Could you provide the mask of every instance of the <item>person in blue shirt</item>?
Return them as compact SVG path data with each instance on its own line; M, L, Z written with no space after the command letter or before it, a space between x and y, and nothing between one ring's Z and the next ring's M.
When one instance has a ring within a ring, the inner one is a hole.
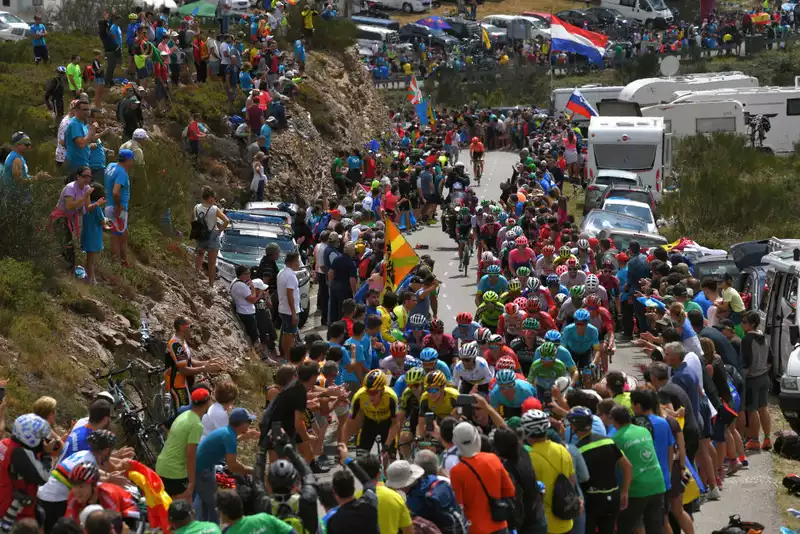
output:
M351 154L347 159L347 168L348 166L347 177L352 184L360 183L363 170L363 162L360 156L358 149L353 149Z
M74 110L74 116L69 122L65 134L66 161L69 171L73 172L82 167L89 166L90 143L95 142L98 136L95 124L89 125L88 123L90 110L89 102L79 102Z
M569 290L565 285L561 284L558 275L552 274L547 276L547 289L549 290L552 297L555 297L555 295L560 293L569 296Z
M253 88L253 82L251 74L251 64L248 62L244 62L243 67L239 75L239 84L246 98Z
M124 266L129 266L127 253L128 227L128 209L130 197L130 187L129 174L134 164L135 158L133 151L126 149L121 149L118 154L118 162L109 164L105 171L104 182L105 189L108 196L105 211L105 217L111 221L111 252L114 258L122 261Z
M426 373L436 370L442 371L449 383L452 379L451 371L448 366L442 361L438 359L438 351L430 346L421 351L419 358L422 362L422 366Z
M28 166L24 156L25 153L32 148L32 143L30 137L24 132L20 131L13 134L11 140L11 149L3 164L3 168L2 179L5 185L21 184L31 180L49 179L50 175L42 171L38 173L34 176L30 176Z
M106 159L106 153L101 139L98 138L95 142L90 144L90 149L88 165L92 172L92 177L93 181L102 183L104 180L105 169L107 164Z
M486 269L487 274L483 275L478 284L475 302L478 307L482 302L481 298L483 294L488 291L493 291L499 295L501 295L507 291L508 287L508 282L506 278L499 273L499 266L493 265Z
M38 66L39 62L49 63L49 54L46 42L47 31L45 26L42 22L42 17L38 14L34 16L34 24L30 24L30 35L33 37L32 42L35 62Z
M264 124L263 124L259 133L263 140L261 147L262 152L268 154L271 147L271 138L272 128L277 122L274 117L269 117Z
M348 365L340 365L343 369L343 379L348 388L356 392L361 386L364 377L369 370L370 364L368 360L368 356L365 351L365 347L371 347L369 344L369 338L365 335L366 327L364 323L360 321L353 322L353 335L344 342L344 349L348 354L350 360ZM341 364L344 364L344 356ZM367 343L363 342L366 338Z
M480 327L479 323L473 320L472 315L467 312L464 312L457 317L458 325L453 329L451 334L457 343L465 344L476 340L476 336L477 332ZM458 320L463 318L463 322Z
M634 424L638 424L644 418L650 422L650 430L653 437L653 442L664 479L665 487L668 493L671 488L671 474L673 467L673 458L677 445L670 423L665 418L655 414L654 409L660 405L656 392L648 389L638 389L630 392L631 407L634 413ZM675 425L679 429L676 420Z
M106 400L101 398L93 401L89 408L89 415L88 422L72 429L64 443L64 448L61 454L61 458L66 458L75 453L81 451L89 450L88 436L94 431L108 428L111 422L112 408L111 403Z
M525 400L531 397L536 397L536 391L533 385L525 380L517 378L515 371L511 369L502 369L495 374L496 384L492 389L490 393L489 400L491 405L500 412L504 419L515 416L520 416L522 411L522 405Z
M574 322L563 329L561 339L561 347L568 349L573 359L580 369L587 367L594 361L598 359L600 346L598 329L589 323L589 314L588 310L582 308L575 311L573 318Z
M194 506L197 520L218 523L219 517L216 506L216 494L217 490L216 473L216 466L224 464L227 470L235 474L244 475L251 475L254 468L241 464L238 458L238 438L249 432L251 423L257 418L243 408L235 408L230 412L228 425L215 430L202 439L197 449L196 456L196 468Z
M701 307L704 317L708 318L708 311L713 305L713 303L706 294L706 290L708 290L710 294L715 295L717 291L717 282L711 278L702 282L700 291L696 291L696 294L692 300Z
M641 280L651 276L651 269L647 262L646 255L642 253L640 244L636 241L629 242L630 258L627 264L628 270L627 283L623 289L624 291L635 294L637 291L641 291ZM639 327L639 331L643 331L648 330L648 323L645 314L645 309L643 305L639 303L634 299L633 304L633 310L639 325L644 325Z

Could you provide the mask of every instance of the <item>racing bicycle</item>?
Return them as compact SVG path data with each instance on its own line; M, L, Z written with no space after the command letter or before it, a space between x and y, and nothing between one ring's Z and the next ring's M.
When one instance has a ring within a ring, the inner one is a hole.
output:
M473 157L472 161L474 174L476 181L477 185L480 185L480 183L484 168L483 155L477 157Z
M472 240L468 238L460 240L461 250L459 261L459 272L463 272L465 278L468 274L468 270L470 259L473 253L472 246Z

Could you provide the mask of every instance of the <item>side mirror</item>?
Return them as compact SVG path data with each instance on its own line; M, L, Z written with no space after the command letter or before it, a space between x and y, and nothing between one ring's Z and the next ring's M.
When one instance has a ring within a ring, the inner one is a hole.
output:
M793 346L797 345L800 340L800 326L796 325L792 325L789 329L790 342Z

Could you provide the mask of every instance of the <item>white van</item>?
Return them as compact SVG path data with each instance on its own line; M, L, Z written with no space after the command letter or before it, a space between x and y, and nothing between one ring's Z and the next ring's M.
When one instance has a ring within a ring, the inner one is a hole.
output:
M725 88L758 87L760 83L756 77L746 75L741 72L735 71L710 74L691 74L680 76L649 78L645 78L633 81L624 87L619 96L619 100L637 103L641 107L674 102L676 92L683 91L700 91Z
M407 13L424 12L430 11L432 3L431 0L376 0L375 3L377 6L397 10L401 10Z
M795 143L800 140L800 88L790 87L748 87L679 93L673 103L677 104L685 102L706 103L732 99L742 103L745 120L760 115L766 117L769 121L771 127L763 142L763 147L777 154L787 154L795 152Z
M601 0L600 7L614 9L620 12L626 19L638 21L643 24L648 28L657 27L664 29L673 22L673 17L672 13L663 0Z
M603 86L596 84L588 84L577 87L584 99L596 110L597 108L597 103L603 100L617 100L624 86ZM560 88L553 90L551 94L550 109L551 114L557 114L566 110L566 105L575 88ZM578 121L589 121L585 117L577 116L574 119Z
M550 39L550 31L546 20L537 17L513 15L498 14L485 17L479 22L482 24L488 24L505 30L509 40L512 38L512 26L517 25L523 25L530 30L530 37L534 39L538 37L545 39Z
M665 133L671 133L677 136L693 136L697 134L709 134L717 132L724 132L745 135L747 131L743 104L735 100L724 100L717 102L688 102L658 105L641 108L641 114L645 117L664 117Z
M0 41L18 41L27 38L28 36L30 25L17 16L12 13L4 11L0 11Z
M627 171L638 174L644 187L650 187L655 200L660 201L662 193L664 177L670 170L672 158L672 134L665 133L663 117L613 117L595 116L590 119L587 138L588 142L587 169L589 182L593 182L600 170L616 170Z

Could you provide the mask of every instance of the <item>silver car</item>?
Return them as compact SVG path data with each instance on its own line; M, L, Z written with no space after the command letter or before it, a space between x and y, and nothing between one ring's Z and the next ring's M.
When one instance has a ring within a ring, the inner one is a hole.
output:
M619 170L600 170L597 176L588 186L585 192L583 214L585 215L593 209L599 208L602 204L605 191L612 186L642 186L642 181L639 175L634 172Z

